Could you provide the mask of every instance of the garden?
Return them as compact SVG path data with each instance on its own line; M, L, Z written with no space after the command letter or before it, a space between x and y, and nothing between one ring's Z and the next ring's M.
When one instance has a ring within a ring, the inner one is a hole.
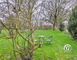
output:
M77 0L0 0L0 60L77 60Z

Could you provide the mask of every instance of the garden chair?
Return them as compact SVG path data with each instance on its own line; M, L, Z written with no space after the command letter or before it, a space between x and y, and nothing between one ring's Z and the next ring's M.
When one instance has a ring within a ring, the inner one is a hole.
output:
M35 46L37 44L37 40L35 40Z
M52 39L52 35L51 37L50 35L46 41L46 43L50 43Z

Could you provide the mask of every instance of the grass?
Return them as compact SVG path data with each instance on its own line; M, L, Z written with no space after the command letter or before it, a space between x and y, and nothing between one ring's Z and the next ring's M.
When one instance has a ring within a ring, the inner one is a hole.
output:
M77 42L72 39L72 38L67 35L66 35L61 32L56 30L57 31L45 30L39 30L35 31L35 37L39 36L40 35L44 35L45 37L53 36L51 43L49 44L44 43L42 47L43 48L40 48L36 50L35 50L33 58L35 60L77 60ZM10 42L6 39L2 38L0 38L0 57L4 56L8 53L12 52L11 51L12 46L11 46ZM70 44L72 48L71 51L65 52L67 51L63 51L65 50L63 49L66 44ZM8 60L8 57L9 59L10 60L12 59L13 56L11 56L11 59L9 57L9 54L8 55L6 58L7 59L1 58L0 60ZM38 38L34 38L37 39L39 42L39 39ZM44 39L46 40L47 38Z

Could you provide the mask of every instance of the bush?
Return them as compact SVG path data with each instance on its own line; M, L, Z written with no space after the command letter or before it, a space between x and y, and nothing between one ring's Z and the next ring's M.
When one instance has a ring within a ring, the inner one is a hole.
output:
M71 35L75 41L76 39L77 41L77 7L75 7L72 11L72 13L69 20L68 25L68 30Z
M45 25L41 27L39 26L35 26L39 29L37 30L52 30L53 27L50 25Z
M59 25L59 30L62 31L64 31L64 27L65 27L63 23L61 21Z
M44 25L42 28L42 30L51 30L52 28L52 26L50 25Z

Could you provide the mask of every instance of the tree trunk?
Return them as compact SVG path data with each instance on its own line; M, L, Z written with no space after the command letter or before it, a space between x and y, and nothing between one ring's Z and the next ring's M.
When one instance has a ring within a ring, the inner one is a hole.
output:
M2 28L0 25L0 33L1 35Z
M57 19L55 23L56 31L58 28L58 24Z
M55 24L53 24L53 30L55 30Z
M54 20L53 26L53 30L55 30L56 26L56 20Z
M1 31L0 29L0 33L1 35Z
M54 21L53 27L53 31L54 30L58 29L58 25L57 21Z
M29 54L24 55L29 57L26 58L22 56L21 55L21 60L32 60L33 54L31 54L27 55Z
M54 30L58 29L57 17L57 16L55 12L54 18L53 29Z

